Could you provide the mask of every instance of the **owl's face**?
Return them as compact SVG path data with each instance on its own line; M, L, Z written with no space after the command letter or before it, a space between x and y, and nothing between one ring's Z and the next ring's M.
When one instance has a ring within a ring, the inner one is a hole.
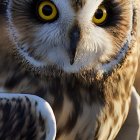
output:
M81 71L86 71L90 70L99 71L108 71L110 68L119 63L124 56L124 54L128 47L126 43L130 39L130 35L132 28L132 8L132 0L10 0L8 7L7 14L9 26L10 34L11 38L14 40L17 56L28 65L39 70L46 68L52 67L58 70L64 71L66 73L78 73Z

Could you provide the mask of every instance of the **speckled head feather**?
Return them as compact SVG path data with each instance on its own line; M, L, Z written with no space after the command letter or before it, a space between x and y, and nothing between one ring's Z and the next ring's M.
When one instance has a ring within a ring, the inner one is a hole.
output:
M72 5L77 12L79 9L82 9L86 2L86 0L71 0L72 4Z
M126 43L131 40L132 20L132 15L133 9L131 0L130 1L124 0L123 2L114 0L115 1L106 0L108 1L101 1L103 0L95 1L90 0L84 1L66 1L63 7L61 2L54 1L54 3L58 9L59 14L59 18L51 24L45 24L40 22L36 17L36 3L30 0L20 2L14 1L9 2L7 15L9 24L9 29L11 37L14 41L14 53L18 61L23 63L25 67L34 72L38 73L51 75L52 71L57 74L62 72L67 73L75 73L93 71L96 73L105 73L111 71L112 65L116 67L116 64L120 63L125 57L122 53L126 54L128 49ZM105 5L109 10L108 20L103 26L98 26L91 21L96 11L101 4ZM77 23L79 30L79 40L76 46L73 64L70 63L71 59L70 54L70 47L73 41L70 37L69 33L71 33L76 26ZM75 6L81 7L77 13L74 9ZM110 8L106 6L110 5ZM74 3L71 5L70 3Z

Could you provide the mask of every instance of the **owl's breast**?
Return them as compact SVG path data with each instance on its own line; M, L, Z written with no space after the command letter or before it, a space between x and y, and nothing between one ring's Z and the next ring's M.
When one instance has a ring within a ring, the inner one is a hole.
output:
M67 92L63 97L63 103L61 107L59 106L61 105L55 105L54 109L56 114L55 114L57 121L57 129L58 127L57 138L59 140L90 140L94 139L103 140L111 140L115 138L119 131L127 116L129 108L130 101L129 97L124 99L119 96L119 99L112 99L108 101L106 101L106 97L104 97L98 92L99 93L97 96L96 91L94 88L95 91L83 90L81 87L78 91L78 84L77 86L77 92L73 90L69 96ZM116 93L119 94L123 96L121 92L119 93L120 92ZM114 93L112 92L112 94L116 94Z
M131 65L133 59L132 58L127 61L131 63L125 63L124 67L106 78L101 80L96 79L90 83L86 82L82 79L73 74L65 74L61 76L47 77L39 77L27 71L22 67L15 65L14 67L2 69L0 76L1 91L3 92L5 91L9 93L21 93L34 94L43 98L50 103L55 115L57 123L57 140L79 140L91 140L94 138L100 140L110 140L114 139L122 125L128 113L130 98L130 90L133 84L135 72L133 74ZM135 68L136 67L136 63L134 63ZM131 66L131 71L129 70Z

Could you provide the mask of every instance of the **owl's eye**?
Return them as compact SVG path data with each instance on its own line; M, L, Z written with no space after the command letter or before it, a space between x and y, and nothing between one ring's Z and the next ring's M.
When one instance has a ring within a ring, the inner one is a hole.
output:
M51 22L55 20L56 18L57 20L58 12L58 11L54 3L49 0L44 0L46 1L42 1L38 4L37 8L37 12L40 19L45 22Z
M107 16L108 14L106 9L105 6L102 5L100 6L99 7L95 13L94 18L93 16L92 22L96 24L97 25L103 25L101 24L105 23L106 19L107 21Z

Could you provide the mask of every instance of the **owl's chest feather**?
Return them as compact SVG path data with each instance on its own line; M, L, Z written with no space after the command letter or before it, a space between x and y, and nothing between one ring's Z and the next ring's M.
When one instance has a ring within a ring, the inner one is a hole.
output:
M123 104L123 100L119 97L124 93L118 91L115 84L109 85L113 88L104 89L102 82L98 82L91 85L83 85L77 79L73 77L62 78L55 78L52 80L47 80L50 82L41 82L38 80L33 79L30 75L21 73L16 74L11 72L6 79L3 79L4 83L0 82L2 87L1 90L7 90L7 92L28 93L37 95L47 100L51 105L55 114L56 119L57 123L57 139L60 140L66 140L64 139L71 140L92 140L93 138L101 140L104 139L110 139L114 138L126 117L128 112L129 104L129 97ZM115 95L109 94L112 96L110 101L107 101L107 96L106 98L105 92L111 93L113 94L113 91L119 92L118 93L118 95L121 94L116 101ZM105 131L108 132L103 135L99 135ZM125 106L124 108L123 110L123 106Z
M96 91L91 91L91 93L87 90L87 92L83 92L82 90L80 95L83 97L78 96L80 97L79 98L76 102L76 104L72 101L66 96L64 97L64 101L62 109L59 113L57 121L58 130L57 139L60 140L66 140L64 139L71 140L92 140L93 138L99 140L104 140L102 139L110 140L114 139L121 127L127 116L129 108L130 100L130 98L121 99L121 97L119 100L113 99L107 103L106 98L105 100L106 97L101 96L98 98L94 95L96 95ZM92 96L88 97L90 95L89 94L93 94L93 99ZM121 94L123 93L119 93L117 94ZM80 100L79 102L77 101Z

